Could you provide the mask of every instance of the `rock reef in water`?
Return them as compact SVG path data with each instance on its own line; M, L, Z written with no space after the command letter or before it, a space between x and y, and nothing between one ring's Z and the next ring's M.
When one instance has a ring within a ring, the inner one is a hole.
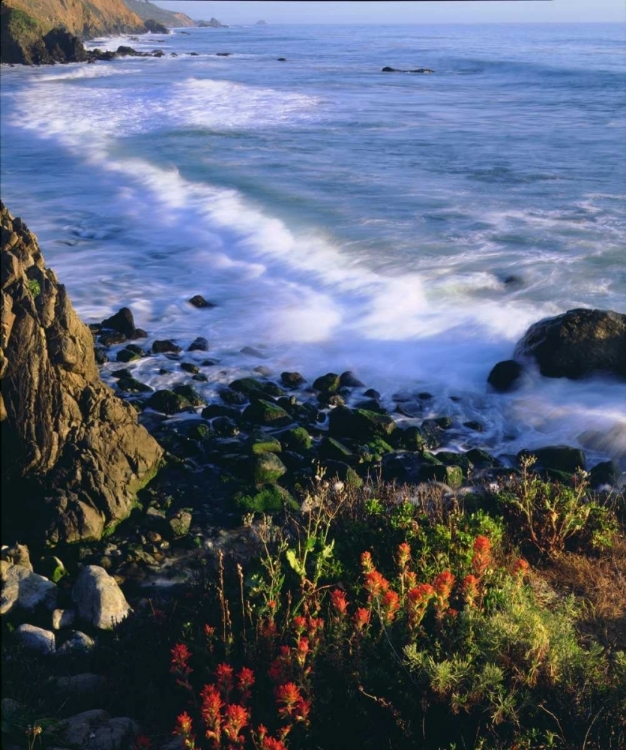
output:
M542 320L532 325L517 345L515 351L515 358L533 358L537 363L542 375L549 377L577 379L596 373L608 373L626 380L626 315L613 311L586 309L575 309L555 317Z
M14 537L52 543L96 539L129 515L137 493L156 473L162 454L160 446L136 420L136 412L101 382L94 354L93 334L74 311L64 286L59 283L53 271L46 268L36 238L19 218L14 219L0 202L2 271L1 278L2 322L0 340L2 467L2 519Z
M409 70L400 69L396 69L390 66L386 66L382 68L381 72L392 73L413 73L428 74L436 72L427 68L407 69Z

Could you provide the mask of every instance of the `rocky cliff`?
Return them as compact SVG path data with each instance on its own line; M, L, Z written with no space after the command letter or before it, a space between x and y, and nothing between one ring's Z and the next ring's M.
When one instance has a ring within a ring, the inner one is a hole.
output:
M66 59L54 56L54 43L48 43L45 36L54 30L62 28L71 35L86 38L104 34L137 33L146 31L142 20L120 0L2 0L0 7L0 32L1 38L0 61L7 63L37 64ZM78 59L72 58L68 61L80 61L80 55Z
M101 382L95 360L92 333L74 311L64 286L59 283L53 271L46 268L36 238L19 218L14 219L0 202L1 238L1 289L2 319L0 338L2 469L2 524L15 538L56 542L96 539L130 514L137 492L155 474L162 455L161 448L136 419L136 413Z
M145 0L123 0L129 9L142 19L143 21L154 20L169 28L184 27L191 27L196 24L192 19L183 13L172 12L159 7Z

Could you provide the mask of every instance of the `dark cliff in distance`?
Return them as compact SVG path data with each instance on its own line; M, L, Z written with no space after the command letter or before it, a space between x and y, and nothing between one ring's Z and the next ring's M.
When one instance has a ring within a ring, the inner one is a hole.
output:
M2 272L1 279L2 319L0 345L2 468L2 525L14 540L56 542L96 539L131 513L137 491L155 475L163 452L157 443L137 421L136 412L121 400L100 379L95 359L92 333L74 311L64 286L59 283L53 271L46 268L35 236L0 203Z

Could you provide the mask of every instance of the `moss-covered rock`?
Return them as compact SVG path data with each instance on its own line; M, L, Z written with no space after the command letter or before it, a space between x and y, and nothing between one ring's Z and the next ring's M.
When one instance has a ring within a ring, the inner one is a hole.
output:
M350 461L353 457L353 452L347 447L344 444L333 438L328 437L324 437L321 441L318 447L318 455L324 459L331 459L339 461Z
M243 419L249 422L260 425L277 427L286 426L293 421L291 416L281 407L262 399L251 402L251 404L243 411Z
M585 469L586 464L584 454L582 450L574 447L560 445L562 446L550 446L529 450L521 451L518 455L519 461L530 455L534 455L540 467L546 469L552 469L572 474L579 469Z
M156 411L166 414L174 414L192 408L192 405L187 398L171 390L165 389L155 392L145 404Z
M265 513L271 514L280 512L287 508L291 510L299 510L298 504L287 490L277 485L268 485L258 492L250 495L244 495L236 499L236 506L240 511L250 513L250 512Z
M279 453L283 450L281 444L276 437L257 431L250 436L248 443L250 450L253 455L259 455L267 453Z
M252 458L251 471L254 483L258 485L275 483L279 479L287 472L287 469L281 460L273 453L265 453Z
M329 416L329 431L332 436L343 437L351 437L365 443L378 437L387 438L396 430L396 424L391 416L360 409L351 409L341 406L334 409Z
M312 438L305 428L301 427L297 427L284 432L279 436L283 447L287 450L298 452L306 452L312 447L313 443Z
M277 398L285 395L285 391L273 382L260 380L255 378L248 377L239 379L231 382L229 387L233 390L244 394L250 398L268 397Z
M442 482L453 488L457 488L461 486L463 482L463 473L460 466L447 466L441 464L437 465L425 465L420 468L420 479L423 481L437 481Z
M340 388L340 375L333 373L327 373L327 374L317 378L313 383L313 388L318 391L324 392L335 393Z
M194 407L203 406L206 402L191 385L187 384L176 386L172 389L174 393L184 398Z

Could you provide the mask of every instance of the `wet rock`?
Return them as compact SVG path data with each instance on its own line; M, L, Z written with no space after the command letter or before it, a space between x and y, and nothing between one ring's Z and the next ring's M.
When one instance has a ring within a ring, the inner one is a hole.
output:
M347 462L353 458L353 452L342 443L335 439L328 437L323 437L318 447L318 454L320 458Z
M212 428L217 435L224 437L233 437L239 434L239 426L233 419L227 416L217 416L212 423ZM239 416L238 412L236 416Z
M122 391L133 393L148 393L153 392L153 388L131 377L132 378L120 378L117 384L118 388Z
M247 396L243 393L231 390L232 389L226 389L219 392L219 397L226 403L233 406L238 406L246 404L249 400Z
M364 387L364 385L351 371L347 371L342 373L340 377L340 387L346 387L351 388Z
M94 357L97 365L102 365L109 361L105 351L99 347L94 347Z
M463 472L460 466L432 465L428 466L422 466L418 475L422 481L433 481L441 482L454 489L460 487L463 482Z
M270 426L279 427L288 425L293 421L292 417L281 407L267 401L260 399L250 404L243 412L243 419L249 422L265 426Z
M180 366L182 370L191 374L200 374L200 369L196 364L189 362L181 362Z
M298 388L306 382L305 378L301 374L297 372L283 372L280 377L282 382L284 386L290 389L294 389Z
M221 404L210 404L202 410L201 415L204 419L213 419L217 417L227 417L238 423L241 417L240 412L236 409L229 406L225 406Z
M372 388L371 388L367 390L366 390L363 395L368 398L378 400L381 398L381 394L376 390Z
M134 317L131 310L127 307L123 307L116 313L112 316L102 321L101 325L105 329L110 329L125 335L126 337L131 339L134 338L136 327L134 321Z
M474 448L466 452L467 458L476 466L480 468L491 467L497 467L501 466L501 462L486 451L478 448Z
M173 414L181 412L187 409L191 409L192 405L187 398L169 389L164 389L155 392L147 401L146 405L156 411L166 414Z
M142 354L133 349L126 347L117 353L116 357L116 361L126 363L136 361L141 359Z
M128 340L126 334L116 331L104 333L98 337L98 342L103 346L108 347L117 345L125 342Z
M267 355L255 348L248 346L244 346L240 351L242 354L256 358L267 359Z
M264 454L254 457L251 463L253 480L256 485L260 485L275 482L287 472L287 469L281 460L273 453L264 453Z
M170 34L170 30L162 23L153 19L144 20L144 25L147 31L152 33L165 34Z
M597 464L592 468L589 474L589 480L592 487L595 488L605 485L616 485L621 473L618 465L613 461L605 461Z
M193 306L200 309L205 308L213 308L217 306L213 303L208 301L202 296L198 294L193 296L193 297L187 301ZM192 55L195 53L191 53Z
M571 474L575 472L579 469L585 469L585 457L583 451L577 448L566 446L549 446L546 447L522 451L517 456L520 461L525 457L531 455L535 456L539 465L545 469L550 469L565 472Z
M279 440L275 437L259 431L256 431L250 437L248 443L250 450L253 455L259 455L267 453L280 453L282 450L282 446Z
M306 452L312 447L313 443L312 438L305 428L301 427L297 427L282 433L281 432L280 439L281 443L285 449L301 453Z
M204 406L206 402L191 385L178 385L173 388L173 393L186 399L193 407Z
M358 488L363 485L363 481L352 467L342 461L328 459L321 462L326 472L326 477L329 481L338 480L351 487Z
M480 422L473 420L469 421L465 422L464 421L463 426L473 431L480 432L484 432L484 425Z
M434 71L430 69L426 68L408 69L409 70L403 69L396 69L390 66L386 66L382 68L381 72L385 72L388 73L392 72L407 73L412 73L427 74L434 73Z
M46 655L52 654L56 651L55 637L54 633L45 629L28 624L22 624L16 628L15 635L18 641L24 648Z
M344 406L339 406L332 411L329 416L329 431L332 436L343 437L351 437L366 442L377 437L387 437L396 429L396 425L392 417L361 409L350 409Z
M209 341L204 337L200 336L195 338L193 342L188 347L187 351L209 351Z
M523 370L522 364L514 360L506 360L496 364L492 369L488 377L488 383L496 390L500 392L507 392L513 390L515 386L518 382Z
M125 618L130 611L130 607L117 583L103 568L92 565L86 565L81 571L72 591L72 599L76 605L79 616L87 622L100 629L108 629Z
M169 340L158 340L154 341L151 350L153 354L170 352L177 353L181 352L182 348L174 343L173 341L168 339Z
M241 378L230 383L229 387L233 390L244 394L250 398L259 398L266 397L277 398L285 395L285 393L279 386L272 382L263 381L253 378Z
M317 378L313 383L313 388L318 391L334 393L340 388L340 376L334 373L328 373L325 375Z
M531 326L516 347L515 356L533 358L539 366L541 374L548 377L562 377L577 379L596 373L609 373L626 380L626 315L612 311L583 309L575 309L555 317L542 320Z

